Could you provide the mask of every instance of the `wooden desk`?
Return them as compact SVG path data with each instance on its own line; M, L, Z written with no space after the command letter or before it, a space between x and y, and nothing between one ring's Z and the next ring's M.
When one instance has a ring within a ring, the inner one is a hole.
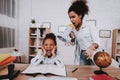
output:
M67 77L78 78L78 80L89 80L89 77L92 75L94 75L93 71L94 73L94 71L100 69L96 66L82 66L74 65L76 66L72 65L66 65L66 67ZM120 69L115 68L111 66L102 70L106 71L109 75L110 75L120 78ZM29 80L27 79L32 78L32 76L28 76L20 73L14 80ZM26 67L30 65L28 64L15 64L15 70L20 70L22 71L26 68L28 68ZM72 73L72 72L77 66L78 70ZM41 76L39 75L38 75L36 76Z

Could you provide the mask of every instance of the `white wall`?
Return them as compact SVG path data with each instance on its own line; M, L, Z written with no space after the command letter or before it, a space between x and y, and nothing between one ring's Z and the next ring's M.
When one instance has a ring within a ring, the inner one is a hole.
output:
M37 1L32 0L32 7L31 18L34 18L37 22L39 27L42 23L43 22L51 22L52 26L52 32L53 30L56 34L58 31L58 27L57 29L58 25L65 25L69 23L70 23L67 13L68 8L70 4L71 0L61 0L63 1L59 0L35 0Z
M19 23L18 21L19 25L19 49L20 53L22 53L23 54L22 59L23 60L26 62L28 62L28 44L29 38L28 40L29 35L28 37L29 33L30 22L31 14L31 1L29 0L19 0ZM25 4L26 3L28 4Z
M51 22L51 31L57 34L58 34L58 25L66 25L70 23L69 18L67 14L67 11L70 5L72 0L20 0L19 9L19 44L20 51L25 55L27 56L28 54L28 30L30 26L30 20L34 18L37 22L37 26L39 26L43 23L41 22ZM100 29L104 29L111 30L115 28L120 28L120 14L119 16L120 10L120 4L119 6L120 0L108 0L110 1L104 0L88 0L88 3L90 8L90 12L87 18L88 19L95 19L97 22L97 28ZM60 50L62 50L62 55L64 55L64 61L69 64L73 63L73 56L71 57L70 55L72 55L74 54L74 48L72 47L67 47L63 45L62 46L60 45ZM111 38L101 38L101 43L105 49L106 50L111 53L111 45L112 41ZM61 44L62 42L59 43ZM68 56L67 58L65 57ZM24 4L25 3L27 4ZM69 56L68 55L69 53ZM27 58L26 59L27 61Z

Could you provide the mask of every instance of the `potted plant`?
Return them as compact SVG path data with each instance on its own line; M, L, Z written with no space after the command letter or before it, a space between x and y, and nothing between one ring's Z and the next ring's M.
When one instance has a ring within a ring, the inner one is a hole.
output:
M36 22L35 19L32 19L31 22L33 24L37 23Z
M31 22L33 27L34 27L36 22L35 19L32 19Z

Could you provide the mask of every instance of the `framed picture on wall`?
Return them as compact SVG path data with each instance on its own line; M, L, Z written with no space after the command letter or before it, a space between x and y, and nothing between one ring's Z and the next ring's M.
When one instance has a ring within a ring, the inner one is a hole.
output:
M89 27L89 25L94 26L96 27L97 25L97 21L92 19L88 20L86 20L86 23Z
M51 22L43 22L41 27L46 28L51 28Z
M59 25L58 28L58 32L63 33L67 27L68 26L63 25Z
M111 30L99 30L99 37L102 38L110 38L111 36Z

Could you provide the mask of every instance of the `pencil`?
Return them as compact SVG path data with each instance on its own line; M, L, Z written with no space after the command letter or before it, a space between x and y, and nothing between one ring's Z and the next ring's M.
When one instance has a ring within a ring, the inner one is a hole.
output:
M72 72L72 73L76 71L77 70L79 69L77 68L75 68Z

